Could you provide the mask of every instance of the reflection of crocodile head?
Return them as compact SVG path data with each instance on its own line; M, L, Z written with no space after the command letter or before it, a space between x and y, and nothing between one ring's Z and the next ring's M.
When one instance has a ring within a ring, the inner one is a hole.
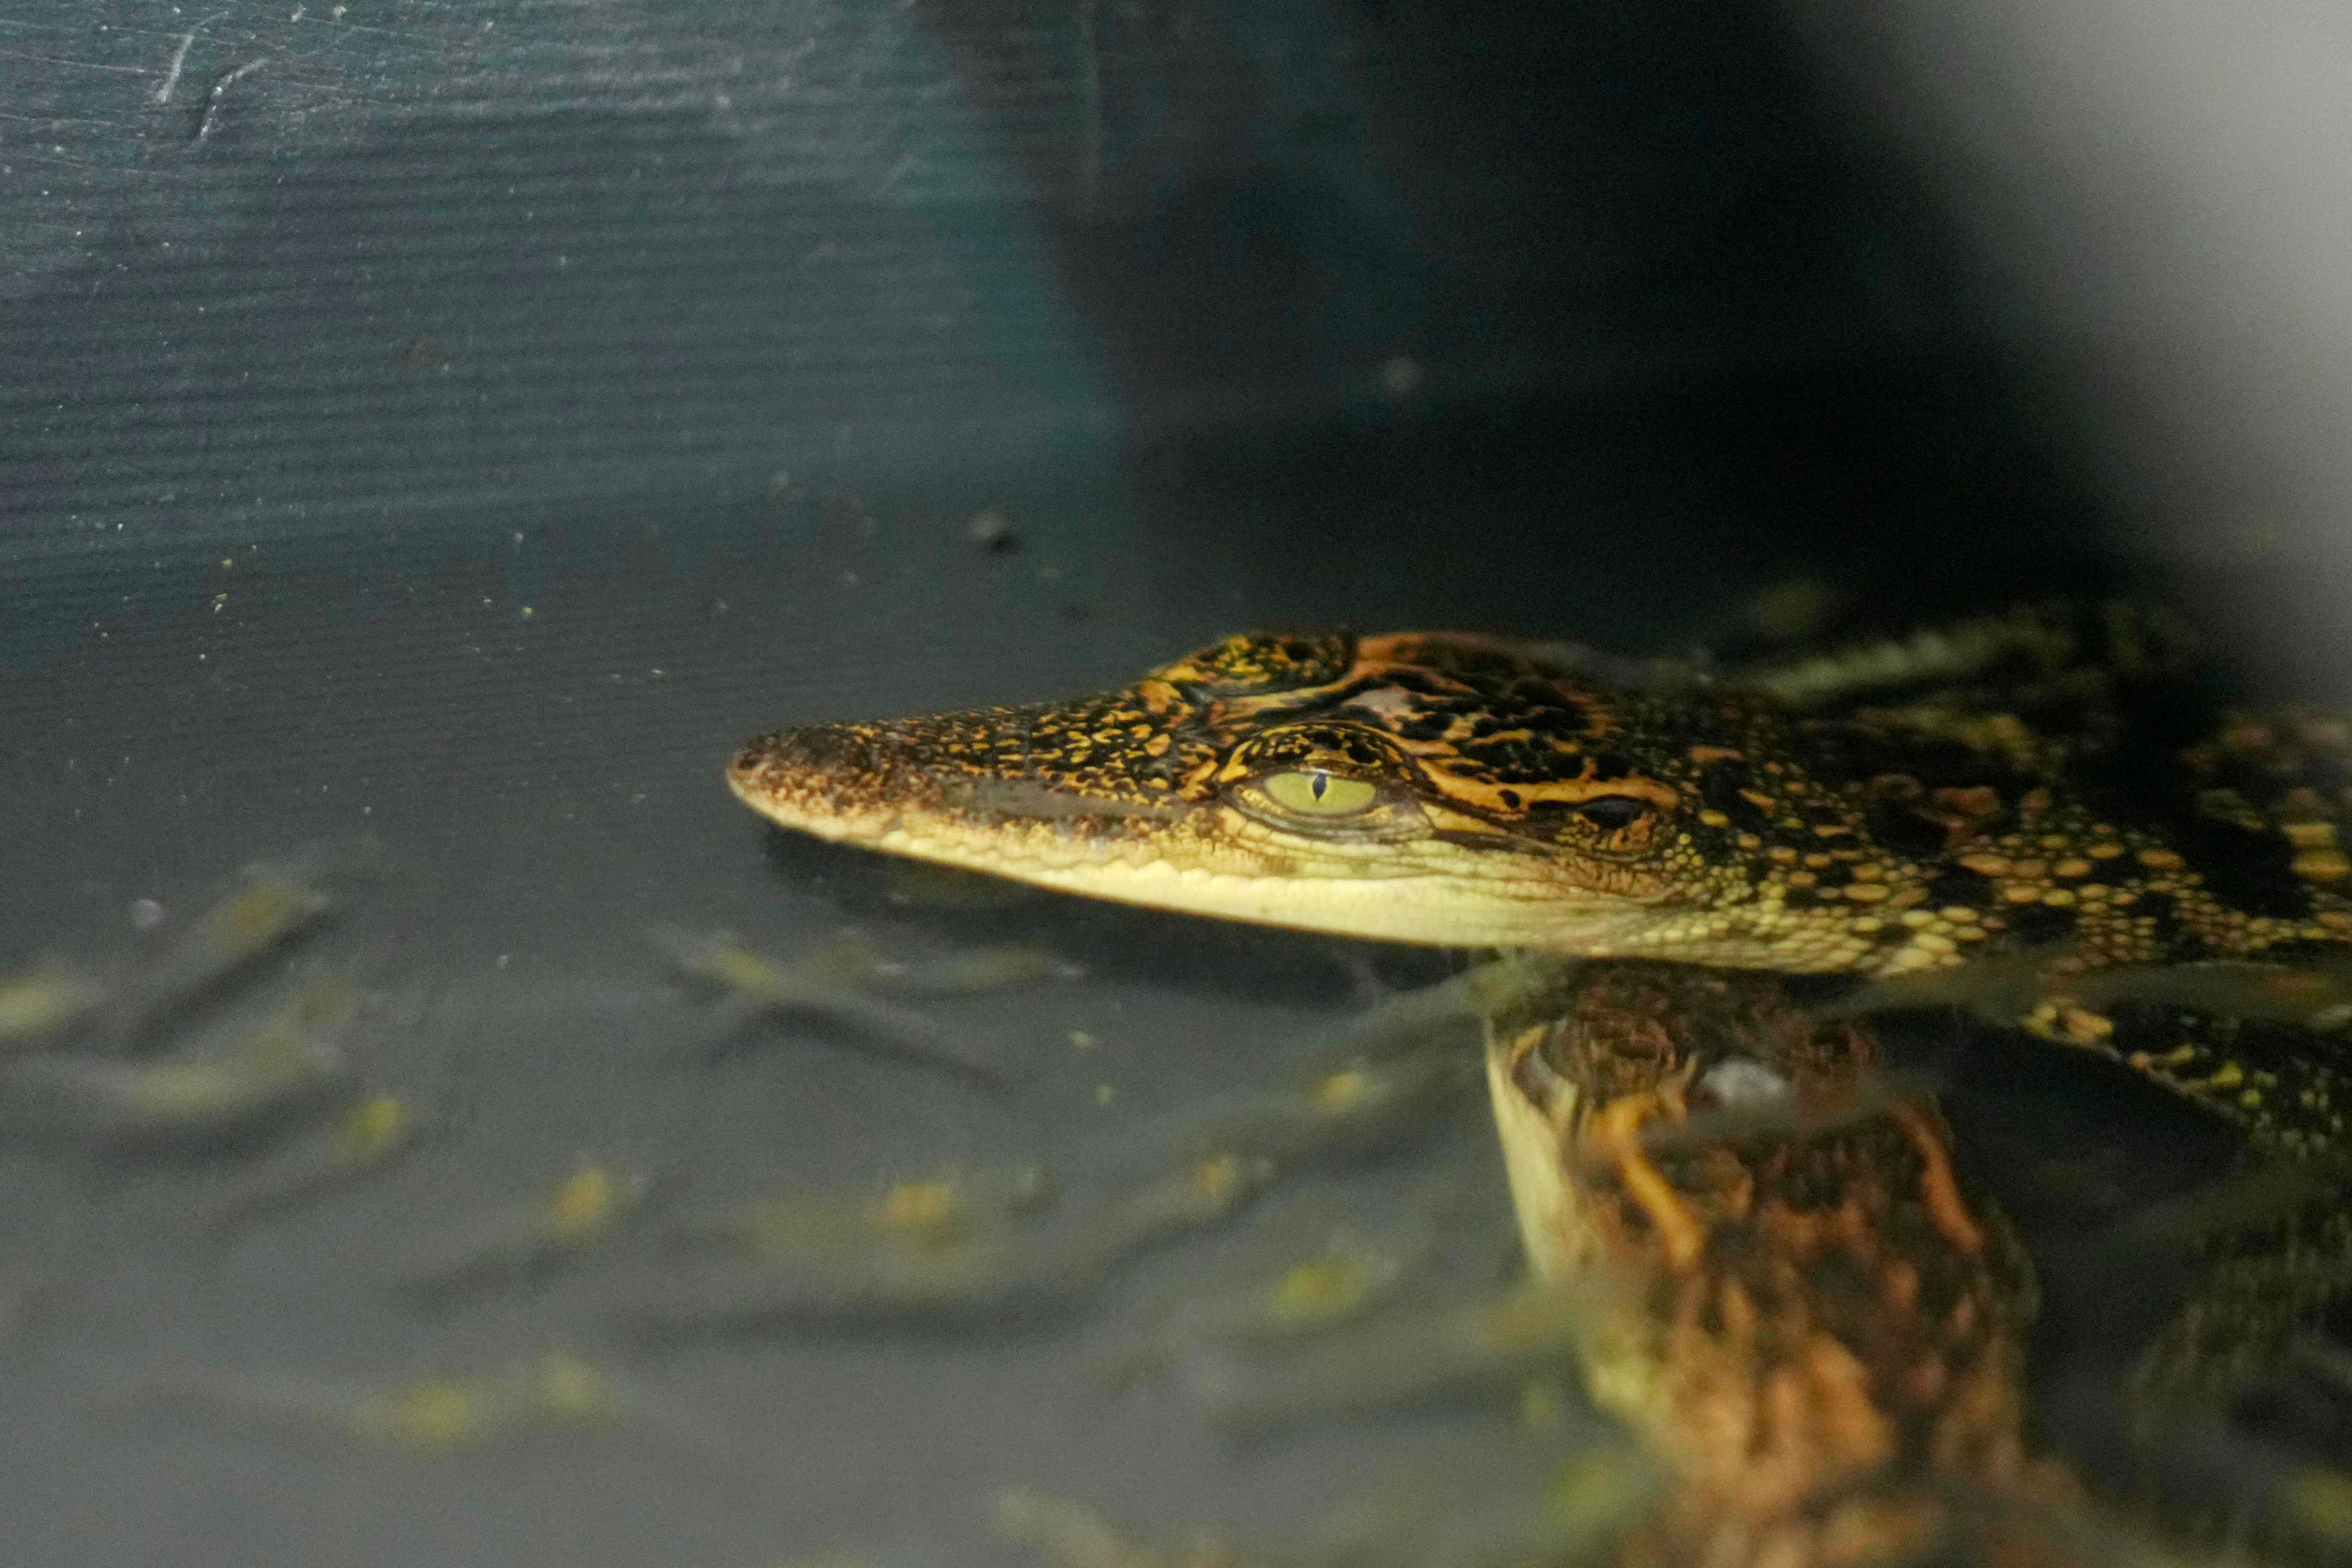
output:
M1490 1041L1487 1077L1532 1271L1587 1302L1580 1337L1592 1394L1642 1432L1680 1478L1675 1496L1629 1562L1901 1562L1973 1530L2019 1553L1991 1560L2038 1563L2013 1505L2069 1501L2072 1487L2056 1467L2030 1458L2023 1441L2023 1343L2036 1304L2030 1265L2000 1214L1969 1197L1954 1173L1946 1123L1916 1089L1885 1073L1866 1025L1809 1016L1766 977L1666 965L1580 965L1551 995L1521 1006ZM1947 1508L1961 1497L1979 1499L1979 1518L1965 1527Z
M1377 938L1584 952L1718 949L1726 962L1741 956L1747 889L1722 814L1706 807L1699 773L1732 730L1770 721L1728 704L1610 692L1559 660L1474 636L1400 635L1365 637L1235 637L1158 670L1128 688L1076 702L780 731L745 747L729 773L739 795L779 824L835 839L1068 890L1172 910Z

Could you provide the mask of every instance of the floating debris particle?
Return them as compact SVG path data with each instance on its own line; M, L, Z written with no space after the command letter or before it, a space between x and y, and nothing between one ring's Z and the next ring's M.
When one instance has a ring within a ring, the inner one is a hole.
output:
M965 532L965 541L975 548L990 553L1010 554L1020 549L1021 541L1006 514L999 508L990 507L975 514L970 521Z

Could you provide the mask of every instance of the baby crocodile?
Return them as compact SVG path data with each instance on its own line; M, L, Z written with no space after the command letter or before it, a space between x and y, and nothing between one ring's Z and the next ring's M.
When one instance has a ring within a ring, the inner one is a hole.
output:
M2157 616L2117 606L2039 609L1734 677L1476 635L1234 636L1106 694L1070 702L782 730L746 745L729 770L734 792L771 820L819 837L1099 898L1351 936L1763 972L1864 976L1892 1000L1962 1000L1971 974L1998 994L2029 976L2020 1010L2037 1033L2100 1050L2229 1116L2259 1145L2307 1153L2342 1132L2336 1060L2308 1029L2230 1022L2207 1004L2339 968L2352 940L2352 868L2336 835L2352 812L2352 731L2313 712L2233 713L2198 700L2179 638ZM1952 1365L1956 1333L1983 1372L1904 1392L1929 1447L1942 1409L1975 1390L1974 1479L2019 1474L2010 1387L2022 1276L1998 1228L1953 1187L1940 1121L1898 1103L1834 1110L1868 1099L1869 1037L1758 1024L1729 1033L1749 1069L1715 1083L1709 1049L1660 1023L1633 1078L1570 1082L1557 1060L1600 1063L1585 1027L1497 1029L1489 1066L1522 1224L1539 1273L1561 1278L1598 1256L1658 1284L1757 1391L1750 1414L1780 1397L1885 1410L1887 1368ZM1672 1336L1594 1351L1595 1390L1687 1454L1714 1450L1727 1476L1753 1458L1714 1395L1668 1398ZM1819 1100L1726 1168L1646 1156L1636 1133L1757 1093ZM1823 1328L1804 1354L1769 1345L1729 1302L1769 1275L1779 1300ZM1805 1280L1831 1253L1882 1272L1864 1287L1903 1310L1860 1317ZM1775 1229L1757 1217L1777 1169L1856 1229L1843 1242L1802 1216ZM1900 1345L1869 1324L1920 1316L1923 1299L2008 1326L1969 1331L1938 1318ZM2143 971L2175 977L2148 990L2097 984ZM1799 1499L1830 1481L1809 1471L1782 1488Z
M2168 1009L2070 1006L2063 977L2122 965L2303 963L2352 945L2352 864L2336 837L2352 808L2352 730L2324 715L2221 713L2201 728L2185 704L2173 633L2129 609L2026 611L1876 647L1720 679L1554 647L1453 634L1232 637L1108 694L1071 702L782 730L746 745L728 773L736 794L772 821L829 839L1149 907L1374 939L1896 979L1932 1000L1934 974L1994 957L2051 977L2030 1018L2041 1033L2106 1051L2268 1137L2325 1142L2342 1131L2333 1065L2247 1030L2185 1030Z

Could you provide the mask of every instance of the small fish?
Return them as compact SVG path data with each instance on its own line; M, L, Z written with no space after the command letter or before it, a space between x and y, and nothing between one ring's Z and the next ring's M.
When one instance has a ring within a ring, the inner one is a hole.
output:
M2274 1156L2184 1196L2145 1205L2106 1231L2096 1244L2109 1249L2118 1265L2129 1268L2131 1255L2164 1251L2191 1254L2224 1237L2262 1231L2284 1223L2316 1205L2339 1205L2347 1183L2352 1183L2352 1153L2338 1152L2305 1158Z
M495 1374L439 1373L383 1385L306 1374L240 1374L182 1369L152 1374L138 1390L144 1401L215 1422L297 1435L310 1434L430 1458L476 1452L494 1443L530 1433L611 1429L627 1415L631 1405L611 1375L573 1352L551 1347L520 1366Z
M1013 1321L1061 1316L1076 1303L1050 1268L1031 1266L1029 1250L1011 1245L962 1247L929 1254L878 1250L866 1256L784 1266L738 1259L706 1259L666 1268L658 1277L606 1282L604 1307L617 1331L627 1338L654 1342L782 1331L866 1331L898 1329L939 1330L998 1327Z
M1562 1568L1610 1560L1620 1539L1651 1510L1661 1493L1658 1468L1628 1444L1605 1439L1568 1446L1521 1438L1460 1444L1316 1512L1263 1545L1240 1543L1222 1532L1195 1529L1166 1542L1153 1541L1092 1507L1023 1489L999 1493L992 1510L997 1536L1060 1568Z
M1253 1568L1266 1560L1244 1555L1234 1544L1204 1532L1183 1544L1165 1548L1149 1544L1107 1515L1085 1505L1024 1489L1011 1489L999 1494L993 1503L993 1521L998 1537L1062 1568Z
M355 1085L342 1053L328 1039L357 1009L358 994L347 981L331 975L306 987L275 1011L254 1033L226 1051L189 1052L142 1063L88 1054L26 1057L0 1069L0 1089L10 1119L31 1131L113 1150L177 1145L197 1149L228 1145L275 1128L291 1116L346 1099Z
M58 961L46 961L14 974L0 977L0 1050L21 1050L37 1047L89 1014L103 997L102 990L93 979Z
M496 1205L405 1250L392 1265L392 1279L401 1289L426 1297L446 1297L524 1282L562 1268L607 1240L641 1209L653 1184L642 1175L593 1161L581 1163L525 1202Z
M339 911L335 899L294 870L257 869L242 886L212 906L132 972L98 1010L89 1026L93 1042L101 1048L121 1049L147 1037L170 1013L199 1002L239 973L322 928Z
M191 1206L188 1222L200 1230L228 1233L295 1205L314 1201L385 1169L417 1146L427 1120L416 1103L383 1092L365 1093L322 1123L260 1156L253 1168L246 1170Z
M932 910L966 911L998 910L1033 900L1030 890L1003 879L919 861L894 859L881 868L888 901L895 905Z
M951 1168L926 1176L887 1184L869 1194L850 1196L819 1192L784 1192L762 1198L724 1214L681 1223L681 1233L730 1243L766 1261L861 1255L877 1247L913 1252L940 1252L1003 1232L1016 1220L1051 1205L1056 1194L1053 1176L1042 1166L1031 1164L999 1170Z
M1562 1442L1525 1436L1469 1443L1407 1468L1305 1522L1286 1537L1286 1561L1325 1568L1559 1568L1618 1562L1621 1539L1654 1510L1666 1479L1658 1466L1617 1434L1585 1432Z
M1580 1378L1578 1352L1585 1325L1593 1319L1588 1305L1574 1290L1528 1285L1500 1295L1448 1302L1409 1314L1392 1313L1345 1331L1324 1336L1278 1364L1211 1367L1200 1388L1202 1417L1212 1426L1228 1433L1255 1432L1323 1415L1481 1395L1515 1395L1533 1378Z
M1423 1228L1404 1235L1371 1236L1346 1226L1332 1229L1303 1257L1295 1247L1270 1262L1260 1259L1238 1279L1205 1287L1189 1278L1156 1313L1157 1321L1125 1345L1094 1361L1088 1371L1097 1381L1117 1388L1134 1383L1206 1351L1278 1351L1352 1323L1395 1301L1401 1286L1430 1258L1433 1237Z
M1874 1120L1894 1107L1929 1100L1940 1085L1924 1075L1874 1070L1853 1073L1846 1081L1800 1093L1790 1085L1776 1095L1757 1094L1705 1107L1680 1117L1660 1117L1642 1123L1634 1140L1644 1153L1662 1154L1685 1152L1712 1144L1755 1140L1792 1140L1814 1137ZM1597 1140L1584 1153L1581 1163L1593 1168L1613 1167L1620 1155L1615 1144Z
M1089 1288L1145 1248L1223 1221L1255 1201L1279 1175L1277 1163L1259 1154L1219 1151L1183 1158L1145 1180L1108 1194L1093 1208L1064 1245L1059 1267L1074 1288Z
M866 983L884 988L921 995L961 995L984 994L1036 984L1048 980L1082 978L1084 968L1063 960L1043 947L1024 943L1012 943L974 949L928 959L909 961L876 960Z
M652 937L681 973L722 991L717 1037L730 1040L752 1022L782 1015L804 1015L839 1026L899 1058L942 1068L991 1088L1005 1082L1002 1070L951 1049L935 1021L868 994L862 987L875 979L875 960L862 944L834 944L788 961L759 953L730 936L657 931Z
M2109 969L2069 977L2062 989L2086 1007L2098 1010L2126 1001L2175 1005L2244 1021L2277 1022L2325 1032L2352 1021L2352 963L2335 956L2301 966L2228 961Z
M1276 1173L1271 1161L1223 1152L1187 1160L1101 1199L1073 1224L1054 1234L1013 1224L1034 1199L1031 1176L919 1180L843 1199L806 1194L774 1199L689 1228L690 1236L733 1242L743 1252L722 1264L667 1271L660 1279L622 1287L614 1311L626 1331L651 1339L778 1327L876 1328L917 1323L938 1327L994 1323L1068 1312L1118 1268L1154 1244L1215 1224L1252 1202Z
M680 1224L676 1234L690 1243L723 1247L733 1256L668 1269L650 1288L625 1285L618 1314L635 1333L657 1338L746 1327L882 1324L887 1322L983 1321L1041 1306L1064 1289L1048 1247L1016 1227L1054 1201L1055 1184L1043 1167L1029 1165L1000 1170L952 1169L852 1194L791 1191Z
M1525 1008L1554 989L1567 966L1561 961L1538 955L1516 954L1481 963L1445 981L1401 992L1352 1016L1328 1033L1309 1058L1334 1068L1407 1052L1445 1051L1466 1045L1475 1048L1486 1020Z
M1236 1150L1288 1165L1309 1160L1364 1157L1390 1152L1433 1124L1447 1109L1475 1103L1476 1058L1470 1053L1430 1052L1379 1059L1359 1058L1323 1067L1301 1079L1263 1092L1233 1111L1202 1123L1186 1136L1186 1146L1197 1151Z

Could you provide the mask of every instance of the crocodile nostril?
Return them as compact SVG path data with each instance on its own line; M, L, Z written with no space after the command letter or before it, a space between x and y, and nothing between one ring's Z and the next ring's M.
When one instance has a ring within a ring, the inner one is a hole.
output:
M824 725L782 731L772 737L774 760L792 765L824 773L855 773L869 771L873 764L873 749L864 735L847 726Z
M771 732L750 742L736 755L730 771L738 778L755 778L781 771L802 775L814 774L845 779L887 770L901 748L888 743L888 738L868 726L842 724L810 726Z
M734 757L727 769L730 784L740 792L764 796L804 796L815 792L829 794L834 786L874 773L875 760L866 741L852 727L827 725L774 731L750 742Z

